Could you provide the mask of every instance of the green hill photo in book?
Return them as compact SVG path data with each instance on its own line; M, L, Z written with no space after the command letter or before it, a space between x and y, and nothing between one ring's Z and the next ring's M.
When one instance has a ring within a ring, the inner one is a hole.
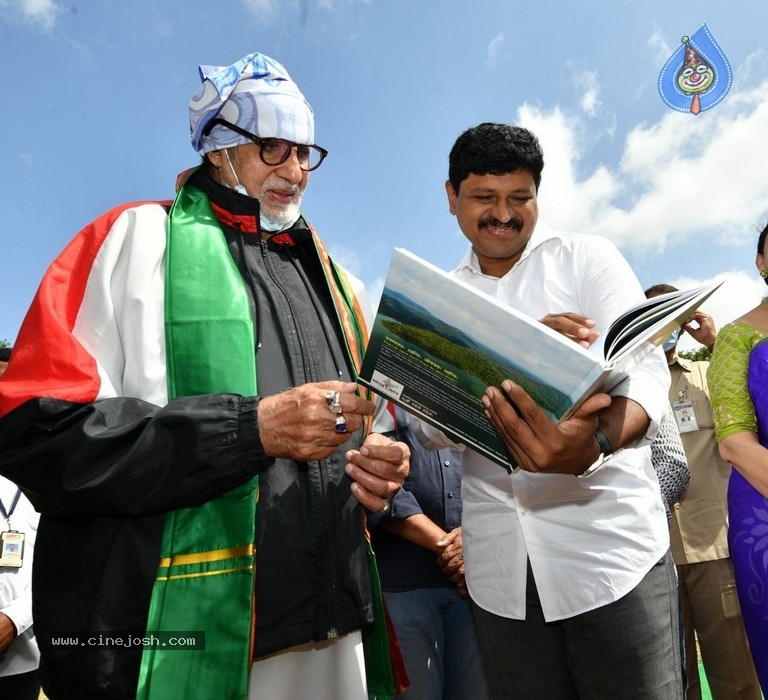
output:
M591 394L615 385L633 363L641 361L715 291L719 284L667 294L643 301L618 318L605 334L605 360L543 324L501 303L405 250L395 249L359 377L361 383L508 469L511 464L503 442L485 416L481 398L488 385L498 386L507 377L521 386L554 421L565 419Z

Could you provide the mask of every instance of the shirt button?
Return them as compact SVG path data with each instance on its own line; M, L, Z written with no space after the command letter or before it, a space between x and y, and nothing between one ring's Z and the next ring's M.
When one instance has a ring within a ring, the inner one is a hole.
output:
M521 508L520 512L522 516L523 515L527 515L528 511L528 509L526 508Z
M453 498L454 497L454 493L453 492L449 492L448 495L449 498Z
M450 466L450 462L451 461L447 460L444 463L445 468Z

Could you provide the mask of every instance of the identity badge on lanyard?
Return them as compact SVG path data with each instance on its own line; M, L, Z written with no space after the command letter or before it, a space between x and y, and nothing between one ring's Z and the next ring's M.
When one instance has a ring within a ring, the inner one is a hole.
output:
M7 512L4 505L0 499L0 512L7 522L9 529L4 531L0 532L0 566L20 568L23 563L23 559L25 535L23 532L13 530L11 524L10 519L18 503L21 493L18 488L9 509Z
M696 416L693 405L688 396L688 387L686 384L685 388L677 392L677 401L672 404L673 410L680 433L692 432L699 430Z

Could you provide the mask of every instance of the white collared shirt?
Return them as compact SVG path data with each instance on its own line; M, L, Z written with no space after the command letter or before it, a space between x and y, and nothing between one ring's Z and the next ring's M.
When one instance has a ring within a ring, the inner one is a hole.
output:
M0 530L4 531L10 529L17 530L25 534L22 566L18 568L0 566L0 611L9 617L17 628L18 636L9 647L0 666L0 677L14 675L35 670L39 664L39 654L32 625L32 559L37 530L39 515L25 496L21 494L12 513L11 508L18 489L14 483L0 475L0 500L6 513L10 513L8 520L0 514Z
M660 349L630 371L629 376L610 393L615 396L628 396L643 407L652 420L641 446L618 450L598 472L583 480L567 475L519 472L511 474L470 448L464 454L462 533L468 589L474 601L489 612L508 618L525 619L526 558L530 558L546 621L566 618L612 603L633 589L669 548L667 521L648 447L667 408L669 373ZM549 313L576 312L596 320L595 328L604 334L610 322L623 311L645 298L631 267L609 240L596 236L556 232L539 222L519 261L502 279L484 275L471 249L453 275L538 320ZM589 350L602 356L602 335ZM433 447L445 446L427 426Z

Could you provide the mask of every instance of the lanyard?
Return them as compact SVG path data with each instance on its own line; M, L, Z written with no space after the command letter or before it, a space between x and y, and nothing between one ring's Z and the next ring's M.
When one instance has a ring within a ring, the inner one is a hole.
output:
M7 512L1 499L0 502L0 513L10 524L10 517L13 513L18 503L21 494L20 489L17 488L16 492L11 505L9 513Z

